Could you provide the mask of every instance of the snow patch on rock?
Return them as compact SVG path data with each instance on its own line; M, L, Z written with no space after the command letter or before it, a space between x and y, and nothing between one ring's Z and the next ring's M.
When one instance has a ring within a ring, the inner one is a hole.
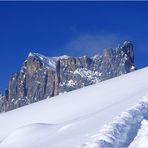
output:
M57 57L47 57L43 55L38 53L34 53L30 52L28 56L28 57L32 56L37 58L38 59L43 63L46 68L51 69L55 71L56 69L56 64L59 59L68 59L70 56L65 55Z

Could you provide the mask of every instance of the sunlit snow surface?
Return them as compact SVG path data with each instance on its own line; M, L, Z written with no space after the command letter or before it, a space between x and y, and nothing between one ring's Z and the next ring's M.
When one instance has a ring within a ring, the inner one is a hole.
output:
M134 72L115 78L90 86L55 97L44 100L0 115L0 147L3 148L38 148L42 147L47 148L57 148L96 147L105 147L109 146L116 147L128 147L133 141L140 129L143 119L147 119L148 109L148 67Z

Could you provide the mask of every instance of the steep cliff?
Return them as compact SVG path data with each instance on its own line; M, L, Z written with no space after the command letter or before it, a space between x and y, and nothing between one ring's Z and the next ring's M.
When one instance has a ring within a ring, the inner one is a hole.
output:
M59 94L77 89L86 86L93 84L124 74L128 73L135 70L134 61L133 45L129 42L125 41L122 45L115 49L104 49L103 53L90 58L86 56L78 57L63 56L57 57L46 57L40 54L36 53L30 53L27 59L24 63L20 71L14 74L10 79L8 88L5 92L5 96L0 96L0 112L7 111L26 105L32 103L45 99L48 97L52 97Z

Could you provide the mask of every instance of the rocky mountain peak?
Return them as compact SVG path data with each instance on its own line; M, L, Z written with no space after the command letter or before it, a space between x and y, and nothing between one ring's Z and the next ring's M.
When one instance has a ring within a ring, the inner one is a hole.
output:
M61 59L66 59L70 58L70 56L65 55L57 57L48 57L41 54L37 53L30 52L27 59L28 62L33 61L37 63L41 63L39 64L44 66L43 67L51 70L56 71L56 69L57 61Z
M59 94L70 91L103 81L135 70L133 44L127 41L121 45L117 48L113 49L104 49L102 53L91 57L86 56L78 57L72 57L67 55L56 57L47 57L43 55L36 53L30 53L24 63L20 71L14 74L10 79L8 88L5 92L5 96L0 96L0 111L8 111L28 104L36 102L40 100L45 99L48 97L52 97Z

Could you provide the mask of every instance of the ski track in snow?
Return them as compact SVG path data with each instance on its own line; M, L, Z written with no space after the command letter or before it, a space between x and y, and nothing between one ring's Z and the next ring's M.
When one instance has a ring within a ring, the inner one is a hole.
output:
M143 101L141 101L126 112L124 112L120 115L113 119L113 121L103 126L105 127L99 131L98 134L95 135L90 137L91 141L80 146L78 147L83 148L93 148L112 147L127 147L131 148L140 147L148 147L148 143L146 137L147 139L148 137L148 129L147 132L147 137L145 135L144 140L141 138L141 134L142 136L144 135L146 130L144 129L148 128L148 122L146 123L144 121L143 126L143 127L140 131L140 136L136 137L137 135L138 132L141 127L141 123L142 123L144 119L148 119L148 95L147 95L143 97ZM130 146L129 146L131 144L136 136L135 142Z
M138 147L139 148L147 148L148 146L148 120L143 120L141 126L140 130L139 130L137 135L134 139L134 141L130 144L129 148L134 148Z

